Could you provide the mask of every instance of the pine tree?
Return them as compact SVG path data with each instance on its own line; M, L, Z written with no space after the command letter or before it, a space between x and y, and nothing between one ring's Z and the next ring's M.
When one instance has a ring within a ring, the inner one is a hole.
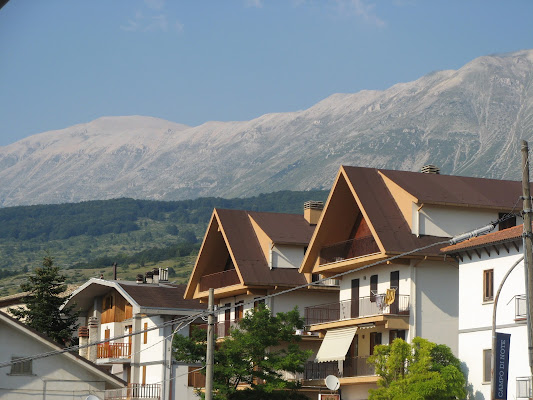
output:
M37 267L32 275L28 276L27 281L20 285L21 289L29 294L22 299L27 307L21 307L9 309L9 312L16 318L37 331L46 335L60 344L68 345L71 341L73 336L73 332L77 329L77 324L78 312L73 311L75 306L59 309L66 299L63 294L67 288L65 275L61 274L59 266L54 266L53 262L53 258L47 255L43 258L42 267Z

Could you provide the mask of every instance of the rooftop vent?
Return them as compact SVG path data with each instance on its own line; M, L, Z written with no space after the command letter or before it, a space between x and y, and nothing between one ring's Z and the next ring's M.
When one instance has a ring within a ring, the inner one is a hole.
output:
M315 225L317 224L323 209L324 205L322 201L308 201L304 203L304 217L310 225Z
M136 279L136 283L140 284L144 283L144 275L142 274L137 274Z
M153 272L151 271L149 271L145 273L145 279L146 283L153 283Z
M440 174L440 168L434 165L429 164L422 167L421 170L422 173L433 174Z

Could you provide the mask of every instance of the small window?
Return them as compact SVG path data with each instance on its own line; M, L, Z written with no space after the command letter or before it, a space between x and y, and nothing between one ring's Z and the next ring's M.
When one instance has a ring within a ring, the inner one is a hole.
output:
M499 223L499 229L500 231L508 228L516 226L516 216L513 216ZM506 213L499 213L499 219L503 218L504 216L508 216L508 214Z
M103 305L103 310L105 311L111 309L112 309L113 305L113 298L112 296L108 296L104 298Z
M11 369L10 374L13 375L32 375L32 360L27 360L25 361L16 362L12 364L11 365ZM22 357L12 356L10 360L15 361L19 359L23 359L25 357Z
M389 344L393 344L391 343L397 338L401 338L399 339L405 340L406 335L406 331L404 330L390 330L389 335Z
M494 288L493 275L493 269L489 269L491 270L484 270L483 273L483 301L492 301L493 299Z
M491 373L492 353L491 349L484 349L483 352L483 382L491 382Z

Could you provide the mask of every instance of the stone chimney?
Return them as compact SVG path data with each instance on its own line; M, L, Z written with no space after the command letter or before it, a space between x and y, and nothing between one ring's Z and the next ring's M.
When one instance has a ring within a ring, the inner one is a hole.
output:
M155 284L159 284L160 279L159 270L160 272L159 268L153 268L152 272L153 278L153 283Z
M434 165L429 164L422 167L421 170L422 173L433 174L440 174L440 168Z
M145 279L146 283L153 283L153 275L152 271L149 271L145 273Z
M89 317L88 328L88 340L89 344L94 343L99 341L98 332L98 317ZM95 363L97 358L97 345L88 347L87 359Z
M89 338L89 330L87 326L80 326L78 330L79 345L81 346L85 346L88 344ZM88 352L89 348L87 347L83 347L79 349L79 355L87 359L88 357Z
M315 225L317 224L323 209L323 202L319 201L308 201L304 203L304 217L310 225Z
M137 274L136 279L136 283L139 284L143 284L144 282L144 275L142 274Z

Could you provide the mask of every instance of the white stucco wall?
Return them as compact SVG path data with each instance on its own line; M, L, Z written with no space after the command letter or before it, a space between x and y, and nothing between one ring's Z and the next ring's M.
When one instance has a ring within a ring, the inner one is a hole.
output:
M475 394L490 398L490 384L483 381L483 350L492 348L491 333L492 317L494 301L483 302L483 270L494 269L494 296L504 276L509 269L521 256L521 245L518 252L511 244L509 253L499 246L500 256L492 248L490 257L484 250L480 250L481 257L472 252L472 260L465 256L459 267L459 298L460 302L459 315L459 358L464 364L464 369L467 373L471 391ZM527 330L524 321L515 321L515 296L525 294L525 280L523 264L519 264L511 273L503 286L498 303L496 321L497 332L511 333L508 390L508 399L516 399L516 378L530 375L527 356Z
M270 268L299 268L304 256L304 248L301 246L297 246L275 244L271 251L272 263Z
M43 399L46 391L46 400L52 400L70 398L85 399L89 394L94 394L102 398L105 385L103 378L82 367L76 362L65 356L58 355L32 361L32 375L10 375L10 367L0 368L0 398L9 400L30 399ZM51 348L6 324L0 322L0 353L5 361L10 360L12 356L27 356L49 352Z

